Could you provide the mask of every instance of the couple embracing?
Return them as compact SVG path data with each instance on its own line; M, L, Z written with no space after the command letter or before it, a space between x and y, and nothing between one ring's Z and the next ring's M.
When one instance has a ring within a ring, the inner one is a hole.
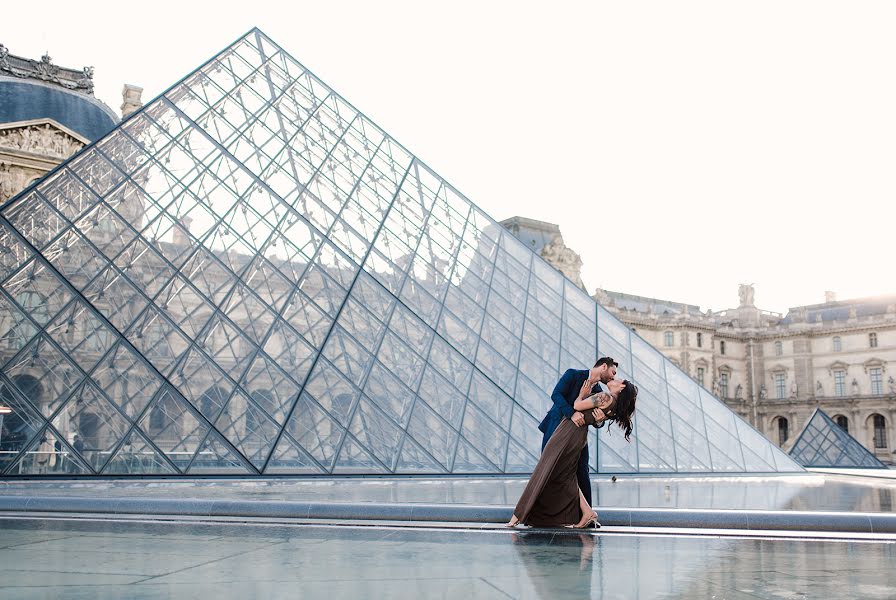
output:
M562 526L582 528L592 525L598 528L597 516L591 507L591 488L589 476L587 439L589 426L601 427L608 422L614 422L623 430L626 441L629 441L638 388L630 381L615 379L617 364L611 357L603 357L589 370L568 369L556 385L552 394L553 405L539 427L544 434L541 456L507 526L513 527L520 523L538 527L555 527ZM601 391L599 383L605 384L608 391Z

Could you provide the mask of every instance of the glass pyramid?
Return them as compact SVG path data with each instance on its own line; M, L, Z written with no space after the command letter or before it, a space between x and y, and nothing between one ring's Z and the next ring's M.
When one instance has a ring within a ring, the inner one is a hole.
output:
M888 468L857 440L835 422L821 408L816 408L789 452L791 457L805 467L844 467L867 468Z
M0 430L0 468L5 475L76 474L411 474L531 472L541 449L538 423L550 405L549 393L568 366L591 366L596 355L611 354L641 390L633 444L606 428L592 435L593 470L603 472L799 471L800 467L535 254L259 31L253 30L0 210L0 401L11 410Z

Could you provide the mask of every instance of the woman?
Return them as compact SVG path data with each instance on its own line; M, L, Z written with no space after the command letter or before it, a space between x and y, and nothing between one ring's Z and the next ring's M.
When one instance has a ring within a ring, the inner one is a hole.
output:
M548 442L507 526L512 528L521 522L535 527L553 527L562 526L582 528L592 524L599 528L596 514L585 500L578 486L576 472L581 451L587 441L588 427L577 427L569 418L564 418ZM584 413L586 425L600 426L607 420L614 421L624 432L625 440L629 442L638 388L631 381L611 380L607 385L609 393L599 392L593 395L589 395L596 381L590 379L585 381L573 406L575 410Z

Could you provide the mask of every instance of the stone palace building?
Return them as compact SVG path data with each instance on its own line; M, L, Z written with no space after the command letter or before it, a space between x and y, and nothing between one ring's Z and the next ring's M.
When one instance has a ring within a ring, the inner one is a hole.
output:
M719 312L701 311L700 306L600 289L593 294L596 300L740 415L785 450L790 447L816 407L820 407L883 462L892 463L896 446L893 428L896 417L896 295L838 301L833 292L826 292L823 303L791 308L785 316L755 307L753 285L740 285L738 307ZM572 279L580 282L581 258L564 244L557 225L514 216L501 223Z

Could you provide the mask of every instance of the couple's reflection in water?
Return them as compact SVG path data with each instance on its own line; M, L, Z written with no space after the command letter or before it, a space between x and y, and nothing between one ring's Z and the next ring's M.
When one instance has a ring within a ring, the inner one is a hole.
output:
M512 533L513 543L520 560L519 569L525 572L527 577L538 597L545 600L560 598L587 598L600 595L600 591L594 588L592 577L595 562L594 551L600 543L600 537L589 533L538 531L521 531Z

